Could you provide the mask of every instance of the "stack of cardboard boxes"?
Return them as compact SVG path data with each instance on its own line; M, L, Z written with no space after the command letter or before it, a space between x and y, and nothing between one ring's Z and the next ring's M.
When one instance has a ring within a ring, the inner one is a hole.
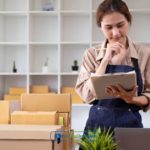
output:
M4 96L4 100L19 100L21 99L21 95L27 93L27 91L25 87L13 87L9 88L8 94L5 94ZM49 85L32 85L30 88L30 93L35 93L42 94L46 93L44 94L49 93L55 93L53 92L52 92L48 86Z
M22 87L12 87L11 89L10 87L8 94L4 95L4 100L20 100L21 98L21 94L26 93L26 88Z
M63 137L62 139L63 143L63 149L65 150L69 150L71 149L72 141L70 138L71 130L71 101L70 94L22 94L21 98L20 105L20 109L17 107L16 111L14 107L14 109L10 111L10 107L14 106L7 101L1 101L0 106L0 114L1 118L0 119L0 123L4 123L8 124L9 123L12 125L62 125L63 127L62 133ZM8 114L11 113L10 115Z

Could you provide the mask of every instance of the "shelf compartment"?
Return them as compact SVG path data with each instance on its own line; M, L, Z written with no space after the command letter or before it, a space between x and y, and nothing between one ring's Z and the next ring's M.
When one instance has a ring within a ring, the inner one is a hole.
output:
M90 0L62 0L61 3L61 10L88 10L89 12L90 8Z
M76 41L80 42L82 41L83 42L89 42L90 40L90 23L89 16L87 15L81 15L81 16L74 14L76 15L62 15L61 19L62 23L61 30L61 42L66 42L64 41L73 42L78 42Z
M97 9L99 5L103 0L92 0L92 9L93 11L97 10Z
M97 14L93 13L92 18L92 41L103 41L104 40L104 36L102 32L101 33L101 29L97 26L96 21L96 15Z
M43 8L46 3L50 3L53 4L54 11L57 11L58 9L58 0L29 0L29 10L34 11L46 11L44 10L43 9Z
M25 16L14 16L4 15L0 15L0 42L26 42L27 40L27 17Z
M0 0L0 11L27 11L28 7L27 2L27 0Z
M4 87L0 89L0 99L3 99L4 98L4 94L7 94L9 90L9 88L14 87L26 87L27 81L27 77L24 75L13 76L9 75L0 75L0 87Z
M150 18L149 20L150 15L148 14L138 14L134 13L132 14L133 18L130 31L129 34L129 36L133 39L135 40L133 41L142 42L150 42L150 37L149 39L150 31L149 29L150 25ZM142 28L143 27L145 28Z
M88 49L89 45L72 45L74 46L70 45L61 45L61 72L69 72L71 73L72 71L71 66L73 65L73 61L75 60L79 61L78 62L79 67L80 67L84 52L86 49L87 47Z
M54 75L49 76L51 75L30 75L30 85L48 85L48 86L52 93L53 92L58 93L58 76Z
M44 64L44 63L48 57L48 72L46 73L57 73L58 71L58 46L56 45L30 45L30 72L35 73L42 73L42 68Z
M141 0L143 1L139 0L131 0L133 1L129 0L125 0L126 4L128 5L129 9L150 9L150 1L146 0Z
M27 47L25 46L17 45L19 46L13 45L0 45L0 72L3 73L12 72L13 66L13 61L15 60L16 63L17 73L26 73L27 71ZM23 60L22 58L23 55Z
M30 42L58 42L58 17L56 16L49 16L45 15L41 16L32 16L31 14L30 19Z
M75 87L78 75L70 75L72 76L68 75L61 75L61 87Z

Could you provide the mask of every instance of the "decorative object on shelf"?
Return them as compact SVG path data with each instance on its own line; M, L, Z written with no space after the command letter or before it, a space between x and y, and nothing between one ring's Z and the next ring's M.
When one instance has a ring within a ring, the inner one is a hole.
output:
M13 73L16 73L17 72L16 63L17 62L13 61L13 71L12 69Z
M81 141L80 144L83 150L85 150L89 149L90 146L90 150L115 150L119 148L118 145L118 141L115 141L113 136L113 132L112 132L109 130L106 131L105 129L103 130L102 131L100 128L96 129L93 131L88 130L88 136L84 136Z
M52 0L42 0L42 10L45 11L54 11L54 1Z
M42 67L42 73L48 73L48 64L49 58L47 57L45 62L43 66Z
M72 71L74 72L78 72L79 68L77 59L76 61L75 59L74 62L72 63L74 63L72 67Z

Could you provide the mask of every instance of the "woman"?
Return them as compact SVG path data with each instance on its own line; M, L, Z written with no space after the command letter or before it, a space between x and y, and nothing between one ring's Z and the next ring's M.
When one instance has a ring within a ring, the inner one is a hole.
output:
M138 110L143 109L144 111L148 110L150 99L150 49L132 42L127 36L130 24L131 24L131 15L126 4L121 0L104 0L99 6L96 13L97 24L100 28L104 35L105 39L101 46L90 48L86 50L84 55L80 73L77 81L76 88L79 95L83 98L86 103L92 104L89 115L84 132L86 136L89 128L91 130L99 127L107 129L111 127L112 131L115 127L134 127L141 128L143 127L141 117ZM110 99L100 100L96 100L95 97L90 80L91 75L102 75L106 73L127 72L135 70L137 78L137 87L136 84L132 91L127 91L119 85L115 86L111 85L106 88L106 92L115 97L116 98ZM135 96L137 92L139 96Z

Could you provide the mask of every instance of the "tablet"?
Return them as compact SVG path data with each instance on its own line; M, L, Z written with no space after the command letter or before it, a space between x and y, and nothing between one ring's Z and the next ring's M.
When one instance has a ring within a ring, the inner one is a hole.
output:
M122 85L124 89L128 90L132 90L135 85L137 84L136 81L136 75L135 71L130 71L132 72L123 73L119 73L105 74L101 76L91 76L91 81L93 88L94 91L96 96L96 99L100 99L98 100L112 98L114 97L107 93L106 94L105 88L110 85L118 85L118 84Z

